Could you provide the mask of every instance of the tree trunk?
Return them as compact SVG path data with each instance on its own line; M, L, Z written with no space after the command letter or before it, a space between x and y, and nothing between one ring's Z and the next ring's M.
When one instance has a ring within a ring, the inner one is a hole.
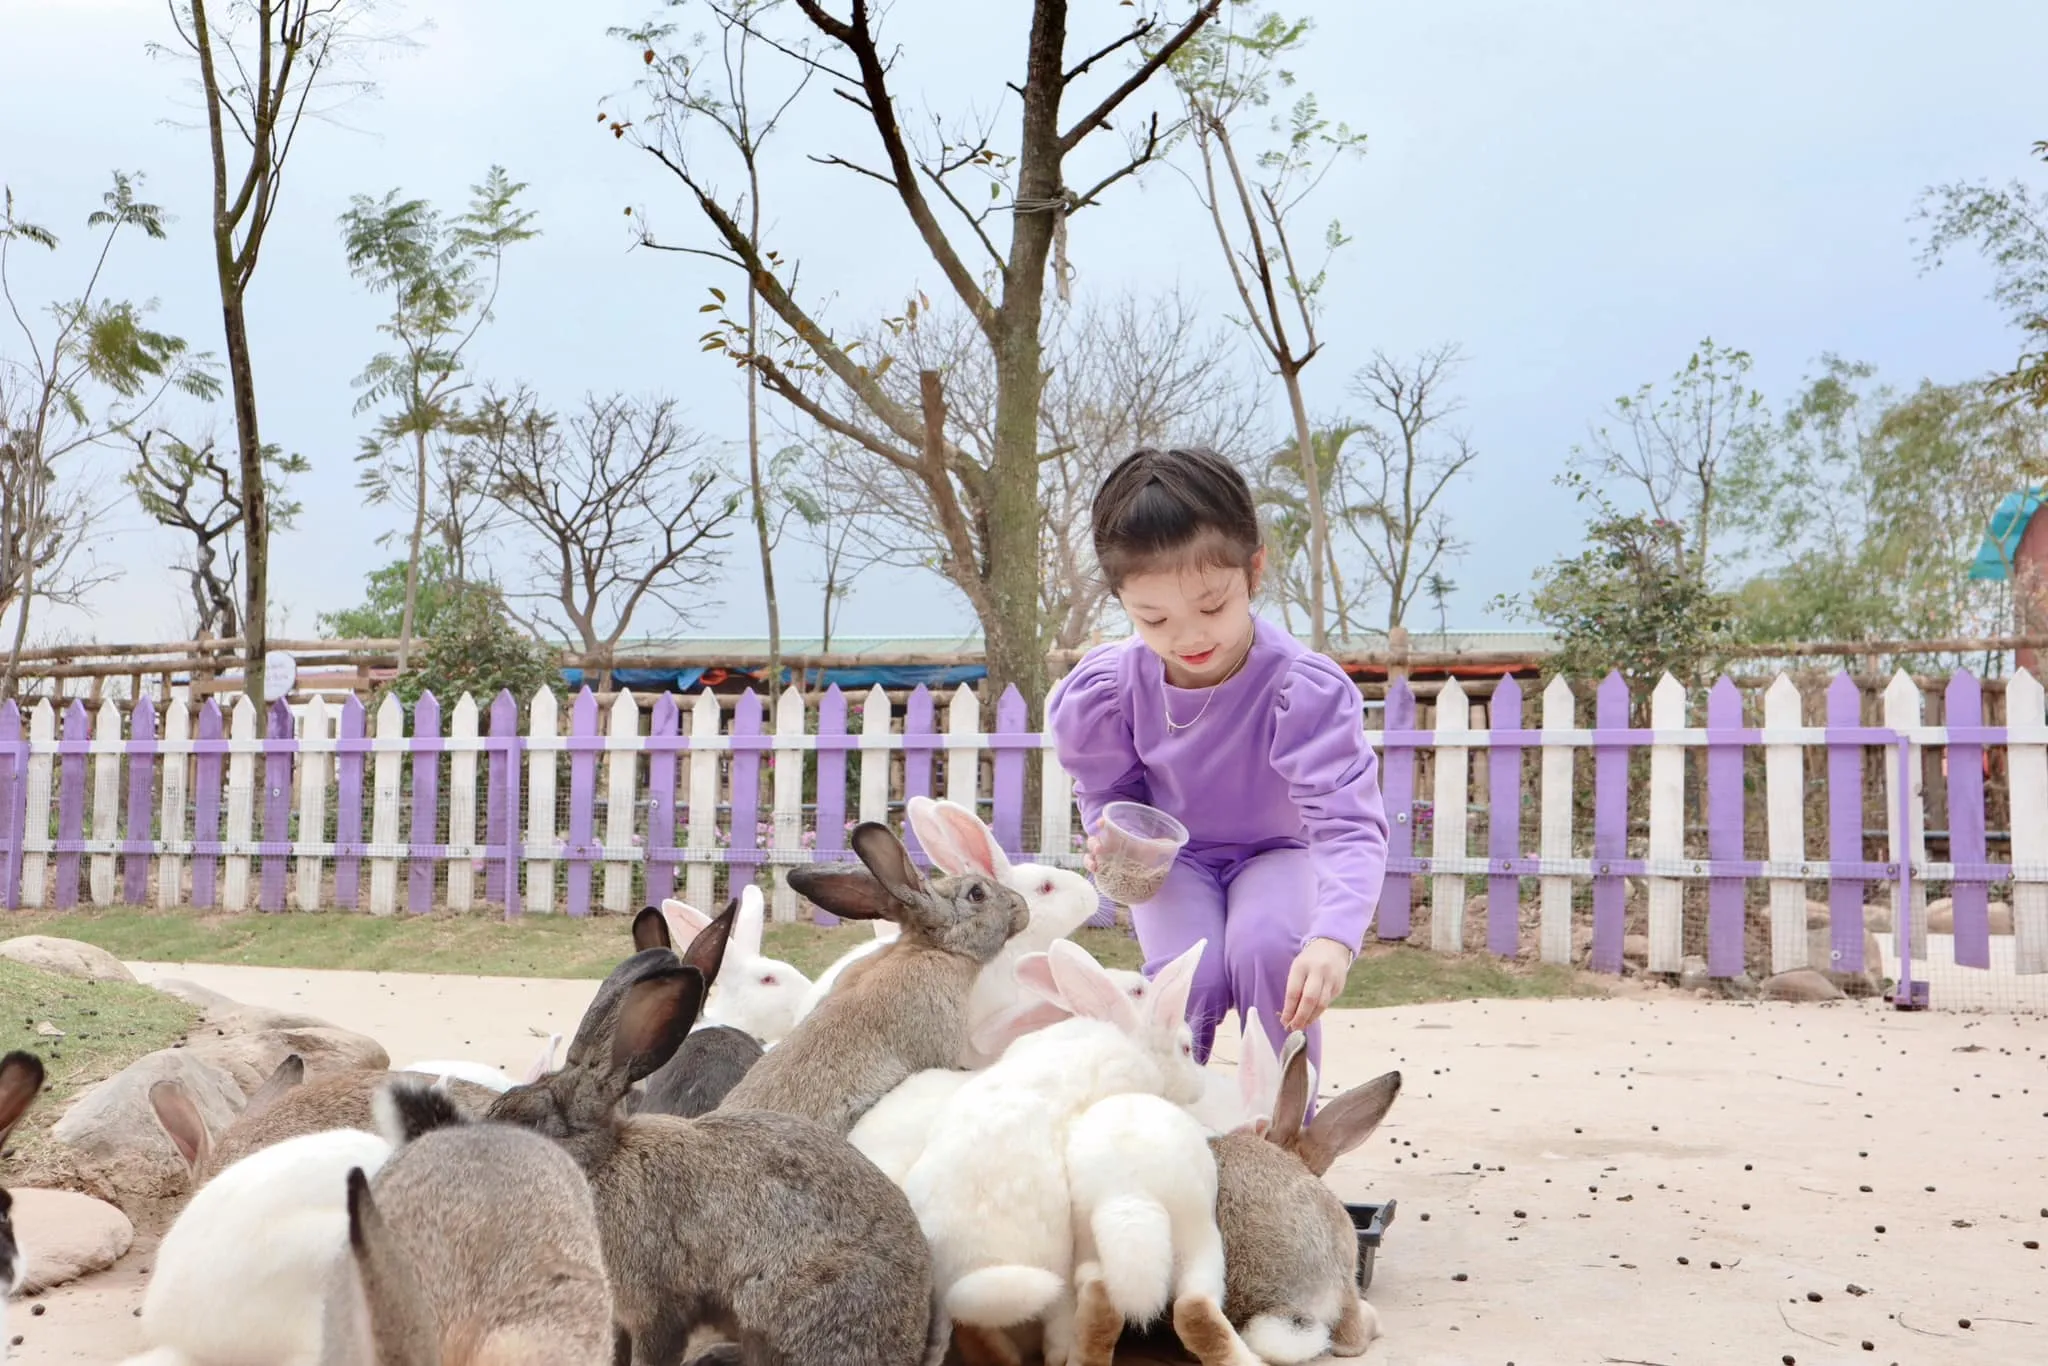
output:
M779 612L767 502L760 457L759 418L759 371L754 365L746 366L747 439L750 482L768 625L771 687L780 687L782 655ZM751 190L749 200L751 241L760 242L760 198L758 169L751 154L747 159ZM758 344L759 292L750 274L747 293L747 353L752 356Z
M237 430L247 571L244 617L244 690L261 716L265 706L264 671L267 648L267 598L269 514L250 354L241 292L234 282L228 224L216 224L217 253L223 302L225 340Z
M421 555L426 519L428 472L427 434L423 431L416 433L415 516L410 535L406 582L402 607L397 669L402 674L407 668L415 620Z
M1320 474L1314 454L1313 437L1297 368L1283 365L1281 371L1295 427L1298 457L1302 471L1310 521L1310 610L1311 648L1324 653L1328 647L1325 608L1325 569L1328 553L1327 519L1320 484Z

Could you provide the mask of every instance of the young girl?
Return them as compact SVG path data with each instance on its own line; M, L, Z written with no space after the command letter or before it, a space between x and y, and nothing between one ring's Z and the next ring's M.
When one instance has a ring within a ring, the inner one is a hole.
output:
M1093 649L1050 695L1047 718L1059 760L1072 776L1085 828L1094 833L1104 806L1119 799L1147 803L1179 818L1191 836L1157 896L1130 909L1149 975L1201 938L1208 941L1188 1004L1198 1060L1206 1062L1216 1026L1227 1011L1256 1008L1277 1049L1291 1030L1306 1029L1309 1057L1320 1068L1320 1016L1342 987L1375 910L1385 871L1388 826L1357 687L1337 665L1251 612L1265 560L1255 504L1240 471L1214 451L1142 449L1109 475L1092 505L1092 537L1101 572L1136 628L1136 639ZM1091 832L1089 868L1101 846Z

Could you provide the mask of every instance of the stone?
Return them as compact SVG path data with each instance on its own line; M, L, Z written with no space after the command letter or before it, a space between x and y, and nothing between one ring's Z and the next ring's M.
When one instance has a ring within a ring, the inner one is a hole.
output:
M233 1121L244 1103L244 1092L228 1069L185 1048L173 1048L150 1053L80 1095L51 1129L50 1136L62 1149L84 1190L119 1206L133 1218L141 1207L181 1199L190 1186L189 1168L155 1117L148 1092L160 1080L182 1082L211 1132L219 1133Z
M1882 993L1884 960L1881 947L1873 932L1866 930L1863 937L1863 968L1859 971L1836 970L1831 930L1825 926L1808 930L1808 966L1822 973L1846 994L1854 996L1874 996Z
M1711 981L1708 964L1704 957L1692 955L1684 958L1679 978L1680 988L1687 990L1697 990L1707 987Z
M1942 898L1929 903L1927 913L1927 929L1929 933L1951 935L1956 931L1953 898ZM2012 907L2005 901L1989 901L1986 907L1986 917L1991 935L2010 935L2014 933Z
M372 1038L334 1027L268 1029L245 1033L223 1033L210 1036L204 1026L194 1030L184 1051L228 1072L244 1097L264 1083L288 1055L296 1053L303 1059L308 1080L347 1071L388 1069L391 1062L384 1048Z
M1764 1000L1791 1002L1815 1002L1842 999L1845 992L1824 974L1812 968L1800 968L1770 976L1763 981L1760 994Z
M1646 963L1649 956L1649 943L1648 936L1644 934L1628 934L1623 937L1623 962L1635 964L1639 966Z
M152 989L174 997L202 1011L212 1010L218 1008L233 1009L237 1004L225 995L186 979L168 978L149 983Z
M128 1251L134 1240L134 1227L128 1216L113 1204L71 1191L17 1188L11 1190L11 1220L17 1244L26 1259L24 1290L34 1292L53 1288L110 1266Z
M1863 908L1865 930L1876 933L1889 933L1891 928L1891 914L1889 906L1866 904ZM1806 926L1808 930L1829 928L1832 924L1832 912L1827 902L1808 900L1805 904ZM1768 918L1767 908L1762 914Z
M1993 901L1988 904L1987 911L1990 934L2009 936L2015 934L2013 911L2008 903L2001 901Z
M133 983L137 979L113 954L97 946L69 939L30 934L0 942L0 956L43 971L74 978Z

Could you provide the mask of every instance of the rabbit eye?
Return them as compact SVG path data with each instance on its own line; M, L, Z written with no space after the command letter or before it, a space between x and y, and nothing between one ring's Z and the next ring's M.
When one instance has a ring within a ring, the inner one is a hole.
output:
M1040 883L1038 890L1041 895L1050 895L1054 889L1053 883L1048 879Z
M764 974L759 979L760 984L766 986L772 986L776 985L776 977L772 974Z
M967 893L967 899L972 903L978 904L985 901L987 894L985 888L979 883L971 884Z

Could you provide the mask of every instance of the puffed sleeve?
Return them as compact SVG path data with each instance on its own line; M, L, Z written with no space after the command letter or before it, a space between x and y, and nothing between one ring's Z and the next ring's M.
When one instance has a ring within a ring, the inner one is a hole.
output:
M1316 654L1294 663L1278 689L1271 761L1288 785L1301 814L1317 887L1317 900L1305 938L1332 938L1357 954L1381 894L1388 853L1388 826L1375 755L1364 733L1362 700L1356 686L1333 661Z
M1092 651L1052 689L1047 702L1048 727L1059 762L1072 778L1085 830L1093 832L1102 807L1116 800L1149 801L1149 793L1142 764L1135 751L1130 722L1119 691L1119 646L1109 645Z

